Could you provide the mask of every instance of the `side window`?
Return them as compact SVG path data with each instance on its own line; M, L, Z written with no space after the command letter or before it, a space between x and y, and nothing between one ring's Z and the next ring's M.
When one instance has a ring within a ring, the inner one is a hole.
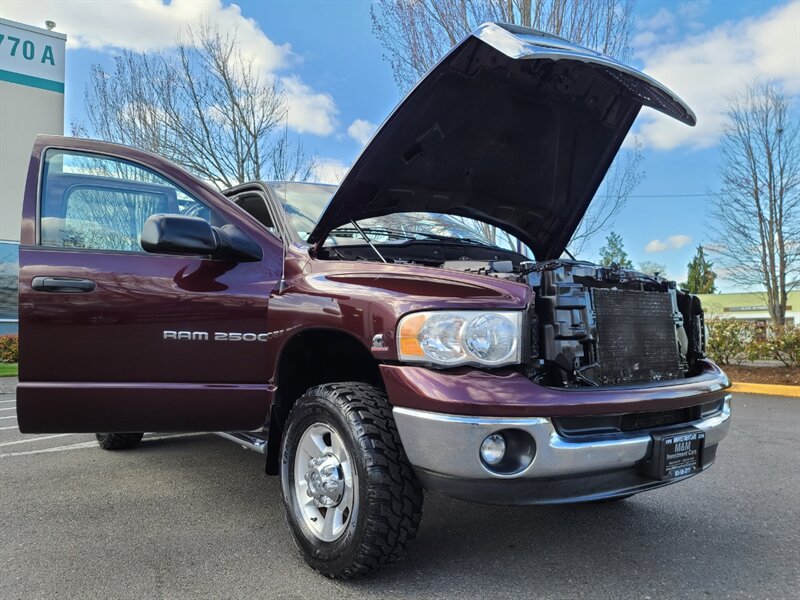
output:
M261 193L245 193L234 197L233 202L260 222L269 232L280 238L280 233L275 225L267 205L267 201Z
M46 152L42 186L40 217L40 242L42 246L138 252L142 252L139 236L145 221L154 213L179 214L200 217L216 225L221 225L207 207L158 174L140 166L125 161L103 156L53 149Z

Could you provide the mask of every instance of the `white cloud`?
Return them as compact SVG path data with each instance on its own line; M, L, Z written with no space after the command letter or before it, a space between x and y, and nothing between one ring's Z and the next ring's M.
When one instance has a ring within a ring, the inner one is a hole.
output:
M707 12L711 4L711 0L687 0L684 2L679 3L677 10L679 18L684 22L688 19L697 19Z
M690 236L682 234L678 234L669 237L664 240L655 239L649 242L645 247L645 251L648 253L653 253L662 252L666 250L672 250L679 249L691 243L692 239Z
M289 127L301 133L310 133L322 136L327 136L334 132L336 125L336 116L338 112L334 100L329 94L317 92L304 83L296 76L281 77L281 83L286 95L288 103L287 121Z
M337 159L331 158L318 158L313 168L310 180L320 183L339 184L349 169L349 166Z
M653 31L645 30L635 34L632 39L632 44L634 48L648 48L659 40L658 34Z
M187 26L195 26L207 20L223 33L235 34L242 52L253 57L254 64L264 75L266 81L276 77L276 72L289 67L298 60L288 44L277 44L267 37L254 19L243 16L240 7L235 4L224 5L220 0L147 0L84 1L40 0L1 0L0 5L0 16L22 22L42 26L45 19L56 21L56 31L68 34L68 49L86 48L104 52L114 52L122 48L142 52L168 50L174 47ZM288 105L288 126L298 132L326 136L335 131L337 109L332 96L314 90L295 75L288 74L278 77L286 93Z
M793 0L758 17L724 23L704 33L674 39L670 20L661 10L650 19L639 24L642 29L635 35L636 55L644 64L644 71L669 86L695 110L698 118L698 127L691 128L649 109L643 111L638 133L645 146L664 149L686 146L697 148L710 147L717 143L724 128L726 96L757 80L772 80L792 95L800 91L800 2Z
M651 253L660 252L666 250L668 247L666 243L660 240L656 239L651 241L646 245L645 250L646 252Z
M663 43L675 40L681 32L702 30L704 26L701 19L707 11L710 5L710 0L687 0L687 1L674 4L669 8L661 7L649 17L638 17L635 22L635 30L631 45L636 49L644 48L657 43Z
M375 124L363 119L357 119L347 128L347 134L353 139L363 145L367 143L376 129L377 126Z
M661 6L657 12L650 17L641 19L637 23L638 27L644 30L660 30L672 28L674 26L676 19L676 15L671 11Z
M0 16L40 26L48 19L56 22L56 30L67 34L69 49L86 48L102 51L124 48L144 52L172 48L187 25L194 25L206 20L219 27L221 32L236 31L237 38L243 49L257 57L258 65L269 71L285 65L291 53L289 44L277 45L264 35L255 20L242 16L240 7L235 4L224 6L220 0L173 0L167 4L160 0L121 0L101 2L87 1L68 2L60 0L4 0L0 5Z

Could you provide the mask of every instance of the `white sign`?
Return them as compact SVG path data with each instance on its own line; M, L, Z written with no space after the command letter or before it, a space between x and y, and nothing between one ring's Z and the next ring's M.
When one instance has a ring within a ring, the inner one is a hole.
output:
M64 90L65 35L26 25L17 23L4 19L0 19L0 80L21 85L63 93Z

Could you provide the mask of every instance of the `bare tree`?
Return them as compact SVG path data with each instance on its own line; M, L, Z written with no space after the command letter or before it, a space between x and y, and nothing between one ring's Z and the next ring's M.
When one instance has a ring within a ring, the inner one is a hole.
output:
M722 188L717 197L715 209L717 239L715 249L721 263L727 270L726 277L744 285L763 287L771 319L778 325L784 325L788 293L797 286L800 261L800 121L788 97L770 84L756 84L729 99L727 127L721 142L722 168Z
M654 276L660 276L664 277L667 271L666 266L660 263L653 261L643 261L638 264L638 270L646 274Z
M384 48L398 86L404 91L410 89L450 48L458 43L480 24L489 21L506 22L530 27L561 36L619 59L626 59L630 53L629 44L635 0L381 0L371 10L373 31ZM573 253L580 253L591 238L609 227L642 177L641 168L642 153L638 142L633 149L620 152L590 208L568 246ZM512 237L498 229L485 224L479 227L481 233L496 243L525 250Z
M295 179L308 177L313 164L300 145L291 143L286 132L286 99L276 79L259 71L254 57L241 51L235 33L223 35L214 25L206 22L197 28L187 28L186 35L173 53L144 54L124 50L116 59L112 72L99 65L94 65L85 93L87 121L72 126L76 132L142 148L163 155L220 188L255 179Z
M490 21L512 23L546 31L621 59L626 58L630 51L629 43L635 0L381 0L371 11L373 30L386 51L386 57L392 65L395 78L401 89L408 90L453 46L459 42L480 24Z
M454 215L453 218L469 228L475 231L483 237L499 247L518 252L528 257L533 257L532 251L524 244L513 235L498 227L487 223L466 217L458 216Z

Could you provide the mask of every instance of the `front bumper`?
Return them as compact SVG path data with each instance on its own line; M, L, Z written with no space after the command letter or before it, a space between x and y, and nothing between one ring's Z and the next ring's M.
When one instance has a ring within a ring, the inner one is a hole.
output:
M405 451L423 485L428 489L462 499L493 504L540 504L589 501L636 493L683 480L687 477L664 481L653 479L640 474L639 465L650 457L652 450L650 430L599 435L584 439L567 438L559 434L549 417L482 417L445 414L395 406L394 416ZM479 453L481 443L488 435L504 429L520 430L530 435L535 443L535 456L529 466L512 474L502 474L491 471L481 460ZM718 445L729 429L730 397L727 393L720 412L681 425L695 427L706 433L702 459L703 470L713 463Z

